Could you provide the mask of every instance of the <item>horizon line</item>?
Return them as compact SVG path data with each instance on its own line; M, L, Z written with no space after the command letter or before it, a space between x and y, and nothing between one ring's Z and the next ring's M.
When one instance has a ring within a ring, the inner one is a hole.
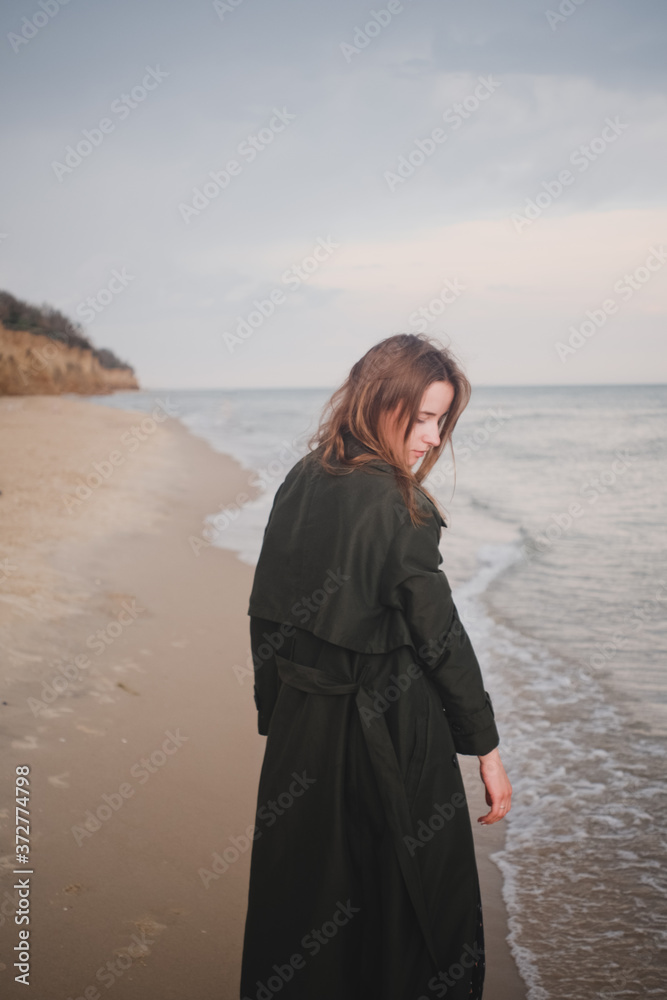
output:
M667 387L667 381L655 382L556 383L480 383L472 385L473 390L478 389L514 388L519 389L527 388L538 389L565 388L575 389L592 388L659 387L663 386ZM201 392L224 391L228 392L249 391L291 391L298 390L335 391L340 385L324 386L320 385L262 386L171 386L143 387L138 390L116 390L133 392L138 391L152 392L161 391L186 391Z

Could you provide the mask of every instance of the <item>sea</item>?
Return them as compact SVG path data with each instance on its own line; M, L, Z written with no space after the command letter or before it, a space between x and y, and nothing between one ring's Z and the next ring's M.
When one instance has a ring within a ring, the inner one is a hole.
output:
M479 658L500 731L502 756L514 789L504 848L491 857L502 873L511 949L531 1000L667 997L667 460L667 385L564 387L478 387L458 424L451 444L425 482L442 504L447 523L441 535L442 569L450 580L456 605ZM243 493L209 516L208 538L254 566L275 491L293 464L304 454L332 388L238 390L157 390L88 398L97 404L148 412L159 404L219 452L230 454L252 473L261 494L251 501Z

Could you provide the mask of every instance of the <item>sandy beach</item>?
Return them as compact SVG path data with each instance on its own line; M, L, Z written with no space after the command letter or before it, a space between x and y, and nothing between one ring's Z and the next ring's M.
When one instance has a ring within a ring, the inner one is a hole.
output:
M252 825L265 738L258 735L249 656L247 605L253 570L231 553L208 543L203 518L253 492L244 469L233 459L214 451L170 415L168 395L149 417L61 396L0 398L0 651L3 859L0 899L0 980L3 996L39 996L47 999L112 996L132 1000L238 1000L238 983L249 869L248 828ZM484 905L487 964L485 1000L522 1000L526 992L506 942L507 924L499 871L488 856L503 847L504 824L482 829L474 820L487 811L475 759L462 759L476 839ZM30 876L15 875L13 786L17 768L29 768ZM30 954L29 991L14 981L19 891L12 888L21 877L29 885ZM219 855L232 846L238 858L222 868Z

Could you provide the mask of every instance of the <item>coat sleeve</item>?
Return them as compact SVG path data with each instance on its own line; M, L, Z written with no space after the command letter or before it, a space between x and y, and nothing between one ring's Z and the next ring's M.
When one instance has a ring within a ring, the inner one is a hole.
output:
M439 548L440 524L430 500L428 504L433 516L424 525L415 527L406 516L392 541L384 567L381 590L383 603L403 614L420 664L437 688L450 726L455 747L458 753L470 755L485 755L499 744L491 698L484 688L480 665L452 598L451 589L445 573L438 568L443 559Z
M280 629L279 624L251 615L250 624L251 649L254 674L254 698L258 713L258 731L260 735L268 735L270 720L282 682L277 670L273 646L266 638Z
M250 640L254 679L254 699L258 713L258 731L260 735L268 735L269 724L281 683L275 660L273 647L267 640L267 636L279 629L280 625L252 614L249 606L248 613L250 620ZM271 508L264 531L262 546L267 535L277 499L285 484L284 480L279 486L273 498ZM252 607L257 570L256 571L250 601Z

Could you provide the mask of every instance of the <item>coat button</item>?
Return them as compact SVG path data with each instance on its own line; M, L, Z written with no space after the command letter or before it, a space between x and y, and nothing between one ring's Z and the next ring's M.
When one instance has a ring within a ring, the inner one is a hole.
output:
M458 762L456 752L452 757L452 765L456 768L458 768Z

